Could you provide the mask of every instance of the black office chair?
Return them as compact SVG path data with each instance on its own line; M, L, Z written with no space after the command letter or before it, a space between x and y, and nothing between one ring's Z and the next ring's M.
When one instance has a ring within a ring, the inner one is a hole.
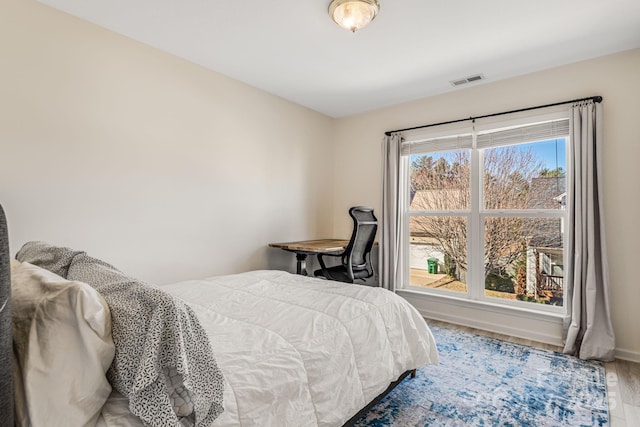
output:
M373 246L377 228L377 220L373 213L373 209L368 207L359 206L350 208L349 215L353 218L354 224L353 230L350 241L345 249L342 253L330 254L317 254L321 269L314 272L314 276L323 277L332 280L350 283L354 283L356 279L365 279L373 276L373 267L371 261L371 250ZM324 256L341 257L341 264L331 267L327 267L324 261Z

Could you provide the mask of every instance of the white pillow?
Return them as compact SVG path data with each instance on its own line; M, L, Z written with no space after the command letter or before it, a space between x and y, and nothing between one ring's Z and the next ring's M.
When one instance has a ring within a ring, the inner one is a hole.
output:
M101 410L111 391L111 387L106 378L105 374L113 360L115 349L111 335L111 319L108 306L100 294L86 283L66 280L48 271L28 263L13 264L11 273L14 350L19 364L30 425L38 426L95 426Z

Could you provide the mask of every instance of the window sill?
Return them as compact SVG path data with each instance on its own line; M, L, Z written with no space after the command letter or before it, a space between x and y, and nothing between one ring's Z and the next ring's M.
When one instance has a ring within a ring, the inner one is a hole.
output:
M396 293L409 301L424 317L517 337L557 345L562 345L562 329L564 314L549 312L482 301L472 300L449 295L432 294L410 289L398 289Z

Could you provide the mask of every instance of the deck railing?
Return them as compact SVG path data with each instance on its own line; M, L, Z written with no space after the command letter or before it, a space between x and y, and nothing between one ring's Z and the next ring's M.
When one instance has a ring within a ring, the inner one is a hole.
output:
M547 291L551 291L555 295L561 296L563 291L563 276L557 276L551 275L541 274L540 278L541 282L539 288L541 290Z

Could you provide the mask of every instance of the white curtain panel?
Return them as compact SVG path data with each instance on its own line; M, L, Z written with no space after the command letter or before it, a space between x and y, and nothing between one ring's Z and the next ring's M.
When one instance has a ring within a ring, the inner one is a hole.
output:
M379 262L380 276L380 286L394 292L401 279L400 258L402 252L400 242L402 226L402 218L400 214L400 166L402 135L395 133L385 137L383 144L383 172L382 195L381 238Z
M564 352L585 359L613 360L615 351L615 339L610 314L609 291L610 287L603 214L602 185L602 108L599 103L587 102L575 105L573 109L571 142L573 146L572 172L569 178L569 185L573 193L569 216L569 253L573 254L573 268L567 269L566 276L567 282L566 291L567 315L565 319L565 341Z

